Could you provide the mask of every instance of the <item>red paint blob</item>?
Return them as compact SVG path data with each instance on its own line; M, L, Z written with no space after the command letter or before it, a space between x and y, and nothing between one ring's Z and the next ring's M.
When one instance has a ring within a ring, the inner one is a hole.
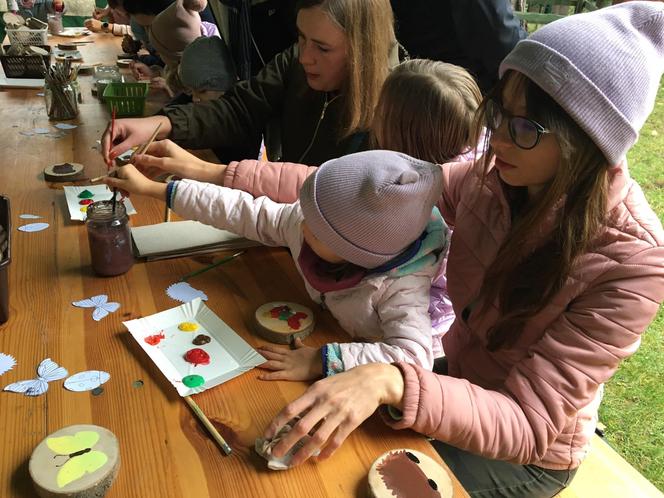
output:
M301 320L306 318L308 314L301 312L296 312L294 315L288 318L287 322L290 328L297 330L301 327Z
M194 348L186 352L184 356L185 360L195 365L206 365L210 363L210 357L208 353L202 349L198 348Z
M272 318L278 319L280 315L283 311L286 311L290 309L288 307L284 305L285 306L279 306L275 307L270 310L270 314Z
M161 340L166 338L165 337L163 331L158 334L153 335L145 337L144 341L150 345L154 346L158 344Z
M79 201L80 206L81 205L89 205L93 203L94 201L91 199L83 199Z

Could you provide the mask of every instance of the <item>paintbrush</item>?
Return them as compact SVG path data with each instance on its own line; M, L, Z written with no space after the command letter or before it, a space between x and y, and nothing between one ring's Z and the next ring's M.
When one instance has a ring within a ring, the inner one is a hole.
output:
M161 127L161 123L159 123L150 138L136 150L132 156L139 154L143 154L149 147L155 139ZM102 180L104 177L114 175L119 169L119 167L115 166L108 171L106 175L101 176L91 179L92 183ZM111 133L111 138L113 135L113 126L112 124ZM109 159L110 157L110 148L109 150Z
M219 266L231 261L242 254L246 251L241 251L228 257L224 258L217 262L211 264L203 268L187 274L180 278L179 282L184 282L193 277L201 274Z
M201 422L219 445L226 455L230 455L232 451L231 447L227 443L197 404L190 396L184 396L183 398Z
M110 157L110 153L113 145L115 136L114 133L115 124L116 110L115 106L112 107L111 126L110 139L109 144L108 157L108 161L107 165L109 170L111 169L112 165L112 161ZM112 212L114 215L116 207L116 197L117 189L115 186L112 191Z

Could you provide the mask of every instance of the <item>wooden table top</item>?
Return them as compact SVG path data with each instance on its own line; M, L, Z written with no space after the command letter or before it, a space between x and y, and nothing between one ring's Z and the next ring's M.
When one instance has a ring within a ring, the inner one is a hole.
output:
M231 456L225 456L172 387L120 322L178 306L164 291L182 275L204 266L206 260L186 258L146 263L138 261L126 275L101 279L92 273L85 224L70 220L61 185L48 185L41 174L46 166L66 161L84 163L88 179L103 174L106 165L93 147L109 119L107 110L90 93L92 76L80 76L84 103L79 105L78 127L59 139L43 136L24 136L18 132L39 127L51 127L39 90L0 90L0 193L11 199L12 221L12 259L9 267L10 319L0 327L0 352L15 356L18 365L1 377L0 386L36 377L36 366L47 356L73 373L85 370L104 370L112 376L101 395L66 391L60 381L52 382L46 394L34 397L0 391L0 497L34 497L27 462L35 446L50 433L71 424L96 424L110 429L120 439L121 469L107 498L304 497L342 497L365 496L366 476L373 461L389 448L413 448L441 461L424 437L409 431L394 431L384 425L376 414L363 424L330 459L281 472L267 470L265 461L253 452L254 441L283 406L306 390L306 383L258 381L256 369L194 397L234 450ZM252 248L231 263L195 277L190 283L210 296L207 305L254 348L265 343L250 332L251 317L258 306L271 300L287 300L302 303L317 311L316 331L305 341L312 346L347 339L333 318L310 300L286 249ZM92 35L96 43L79 47L87 63L114 63L121 39L108 35ZM70 302L103 293L122 305L120 309L97 323L88 310L73 307ZM139 213L131 217L133 227L163 221L163 203L136 196L133 201ZM21 213L41 214L51 227L35 234L16 231ZM455 496L467 496L455 480ZM141 388L132 387L136 379L144 382ZM53 42L72 40L53 38Z

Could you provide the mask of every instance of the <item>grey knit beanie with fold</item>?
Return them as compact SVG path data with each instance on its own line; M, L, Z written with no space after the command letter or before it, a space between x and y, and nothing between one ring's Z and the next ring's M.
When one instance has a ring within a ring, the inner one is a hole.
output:
M424 231L432 215L432 209L442 192L442 172L440 166L413 158L397 152L376 150L352 154L326 162L307 178L300 191L300 203L306 224L317 238L343 259L359 266L370 269L378 267L399 255L413 243Z
M587 13L569 16L542 27L525 40L520 41L500 65L499 73L501 77L508 70L515 70L527 76L553 98L582 128L602 151L610 165L618 165L638 138L638 133L653 108L664 66L664 2L633 1Z
M209 90L225 92L231 88L237 81L236 70L230 52L224 40L216 36L206 37L201 36L187 46L183 52L179 68L181 82L187 87L193 90Z

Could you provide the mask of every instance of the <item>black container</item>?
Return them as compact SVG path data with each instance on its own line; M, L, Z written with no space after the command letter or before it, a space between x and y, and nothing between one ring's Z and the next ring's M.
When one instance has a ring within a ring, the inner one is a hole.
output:
M8 266L10 262L11 240L11 223L10 202L8 198L0 195L0 324L5 323L9 317L9 300L8 277Z
M5 72L7 78L44 79L44 66L48 67L50 65L51 51L51 47L46 45L37 45L50 53L47 55L41 56L36 54L30 55L16 55L18 56L4 54L0 55L0 61ZM4 45L5 53L9 49L10 45Z

